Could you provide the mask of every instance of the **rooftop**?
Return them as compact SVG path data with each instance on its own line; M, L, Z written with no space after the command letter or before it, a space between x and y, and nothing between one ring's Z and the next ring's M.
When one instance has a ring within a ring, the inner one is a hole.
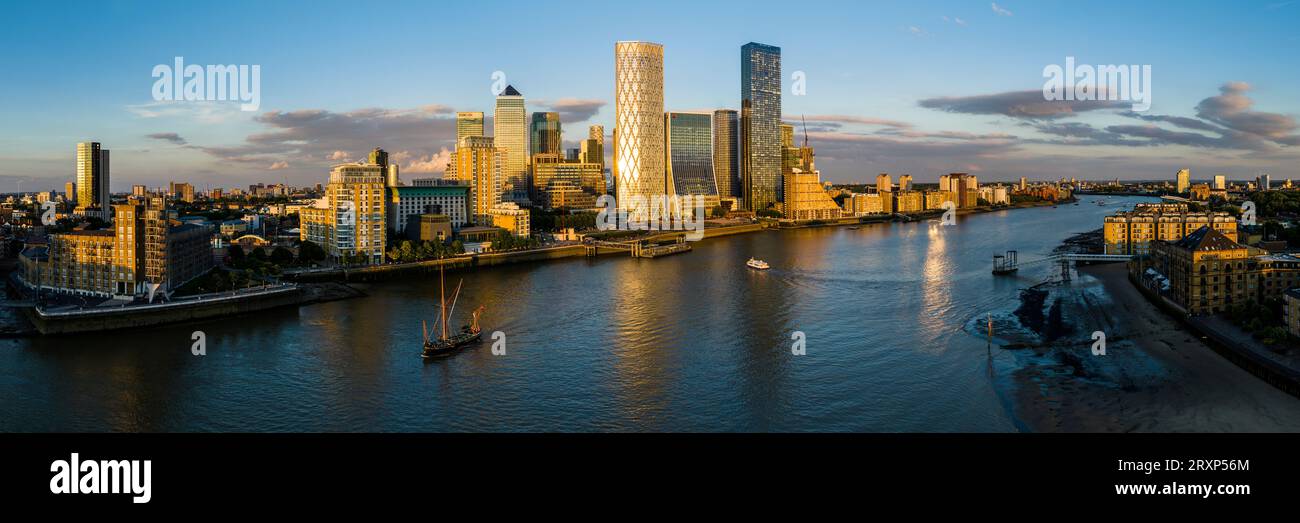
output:
M1194 251L1214 251L1244 249L1248 247L1235 242L1222 233L1208 226L1202 227L1173 244L1177 247Z

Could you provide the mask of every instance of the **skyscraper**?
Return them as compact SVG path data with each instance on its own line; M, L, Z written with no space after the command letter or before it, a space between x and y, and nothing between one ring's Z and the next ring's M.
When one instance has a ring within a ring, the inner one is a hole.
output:
M1226 175L1219 174L1214 176L1213 182L1213 189L1220 190L1226 190Z
M706 113L688 113L670 112L665 115L665 123L667 139L666 175L671 193L681 196L690 195L704 198L706 212L719 205L719 197L713 169L711 115Z
M781 74L780 51L778 47L751 42L742 46L741 61L741 111L740 120L743 205L750 210L759 211L773 207L781 201L781 180L782 158L779 130L781 114Z
M485 136L484 129L484 112L458 112L456 123L456 143L459 144L462 139L467 136Z
M720 197L733 197L737 196L739 184L737 178L739 167L738 163L739 159L737 146L738 118L737 112L733 110L721 109L713 112L713 157L715 182Z
M636 41L622 41L615 44L615 100L614 171L616 196L619 209L635 213L646 213L648 209L637 209L632 199L664 195L667 189L665 175L664 91L663 45L655 43Z
M1176 193L1182 194L1188 191L1190 187L1190 169L1182 169L1177 172L1176 179Z
M593 125L589 127L589 134L588 139L583 141L580 145L582 150L581 155L581 161L588 163L600 163L603 171L604 161L604 127L601 125Z
M497 98L494 119L494 146L501 155L503 160L501 168L503 188L511 201L526 203L528 186L527 171L528 165L527 126L527 115L524 96L512 86L508 86Z
M76 183L74 182L67 182L65 185L65 197L69 202L75 202L77 196Z
M561 138L561 124L558 112L534 112L531 117L530 136L530 155L539 154L560 154L562 149Z
M111 216L111 210L107 207L110 203L109 183L110 171L108 149L101 149L101 144L97 142L82 142L77 144L77 163L76 184L78 208L79 212L86 214L88 209L93 209L92 214L107 219Z

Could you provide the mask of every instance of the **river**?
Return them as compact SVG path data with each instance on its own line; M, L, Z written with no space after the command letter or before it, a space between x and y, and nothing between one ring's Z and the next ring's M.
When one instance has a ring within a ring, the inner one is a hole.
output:
M1072 234L1098 228L1104 216L1141 199L1112 197L1104 208L1085 195L1079 204L964 215L954 227L928 222L772 231L714 239L696 244L693 252L650 260L615 255L448 273L448 288L465 279L455 314L463 318L475 305L485 304L483 344L428 364L419 357L422 321L436 318L437 277L359 285L368 297L189 324L103 334L0 340L0 431L1018 431L1003 376L1012 358L989 358L985 339L969 326L991 312L1014 310L1019 289L1038 283L1055 269L1048 264L1022 269L1016 277L992 277L991 255L1017 248L1022 261L1044 256ZM206 356L191 355L191 334L198 329L206 333ZM744 267L750 256L768 261L773 269L762 273ZM493 355L490 334L504 332L505 355ZM795 331L802 332L807 354L792 355Z

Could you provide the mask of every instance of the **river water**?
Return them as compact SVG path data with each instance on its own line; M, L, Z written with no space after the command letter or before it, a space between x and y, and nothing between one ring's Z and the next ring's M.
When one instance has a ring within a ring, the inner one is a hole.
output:
M1042 281L1055 269L1047 264L1024 268L1013 278L990 275L992 254L1017 248L1023 261L1046 255L1070 235L1100 227L1103 216L1141 200L1112 197L1104 208L1085 195L1078 204L962 216L954 227L928 222L774 231L715 239L696 244L693 252L651 260L612 255L448 273L448 288L465 279L455 314L463 318L475 305L485 304L483 344L429 364L420 359L421 321L436 318L437 277L359 285L369 297L189 324L106 334L0 340L0 431L1015 431L1021 427L1012 415L1005 380L1012 358L990 358L978 325L991 312L1003 317L1018 304L1018 290ZM206 333L207 355L191 355L191 332ZM762 273L743 266L750 256L768 261L773 269ZM492 354L490 334L504 332L505 355ZM792 355L795 331L802 332L807 354Z

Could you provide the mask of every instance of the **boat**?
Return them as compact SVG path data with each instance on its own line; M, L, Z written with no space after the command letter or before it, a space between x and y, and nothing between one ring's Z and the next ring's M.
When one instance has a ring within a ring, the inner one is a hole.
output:
M747 266L754 269L762 270L766 270L770 268L769 264L761 260L758 260L754 258L750 258L746 263Z
M848 230L859 230L860 228L860 226L852 226L848 227Z
M460 332L452 334L448 331L447 323L454 308L463 280L459 282L453 296L450 309L445 298L444 269L440 266L440 301L439 330L436 338L430 338L426 322L422 322L424 338L422 357L428 359L449 355L464 347L481 339L481 329L479 325L479 318L485 307L481 305L471 313L472 317L470 324L463 326Z

